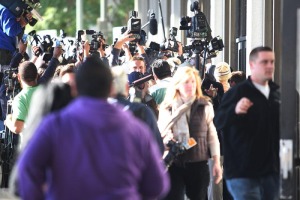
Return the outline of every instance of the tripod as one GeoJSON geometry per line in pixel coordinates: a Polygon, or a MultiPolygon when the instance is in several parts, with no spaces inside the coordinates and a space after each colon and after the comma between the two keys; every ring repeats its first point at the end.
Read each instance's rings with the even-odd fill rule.
{"type": "MultiPolygon", "coordinates": [[[[1,163],[0,161],[2,173],[0,188],[8,188],[9,178],[15,160],[14,159],[15,154],[19,140],[19,135],[14,134],[5,126],[4,130],[2,131],[1,132],[1,152],[0,150],[1,156],[1,163]]],[[[15,92],[15,87],[14,89],[10,95],[7,91],[7,96],[9,96],[9,100],[7,102],[7,109],[6,116],[12,113],[12,103],[15,92]]]]}
{"type": "Polygon", "coordinates": [[[202,80],[204,79],[205,71],[205,65],[207,54],[208,48],[208,44],[205,42],[204,46],[203,43],[199,42],[202,44],[193,44],[194,48],[193,47],[193,52],[195,55],[195,64],[196,68],[199,72],[199,74],[202,80]],[[201,64],[200,60],[201,52],[203,52],[203,60],[202,67],[201,67],[200,63],[201,64]],[[202,49],[203,47],[203,51],[202,49]]]}

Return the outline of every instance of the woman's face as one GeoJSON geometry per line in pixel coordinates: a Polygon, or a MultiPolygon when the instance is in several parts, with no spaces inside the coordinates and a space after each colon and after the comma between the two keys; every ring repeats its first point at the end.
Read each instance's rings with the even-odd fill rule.
{"type": "Polygon", "coordinates": [[[177,88],[179,92],[181,97],[185,98],[189,98],[195,96],[196,92],[196,81],[194,75],[190,76],[185,76],[185,78],[178,84],[178,88],[177,88]]]}

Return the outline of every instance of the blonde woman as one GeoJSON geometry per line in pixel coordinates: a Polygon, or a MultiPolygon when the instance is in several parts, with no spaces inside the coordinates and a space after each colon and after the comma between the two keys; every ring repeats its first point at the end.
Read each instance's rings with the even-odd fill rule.
{"type": "Polygon", "coordinates": [[[201,82],[198,71],[192,67],[180,67],[175,74],[169,88],[167,89],[166,96],[160,107],[158,125],[166,145],[171,139],[183,143],[184,146],[189,146],[189,138],[194,138],[197,144],[178,156],[169,168],[169,172],[171,179],[171,190],[165,199],[176,200],[183,200],[185,194],[191,200],[201,200],[206,198],[207,190],[210,181],[209,174],[209,169],[207,162],[210,156],[214,159],[213,174],[217,184],[222,178],[222,170],[220,166],[220,146],[216,130],[213,121],[214,114],[213,107],[208,98],[203,95],[201,89],[201,82]]]}

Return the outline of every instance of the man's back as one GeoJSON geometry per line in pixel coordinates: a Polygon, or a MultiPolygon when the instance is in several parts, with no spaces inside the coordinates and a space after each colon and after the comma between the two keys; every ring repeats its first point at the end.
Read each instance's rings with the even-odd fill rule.
{"type": "Polygon", "coordinates": [[[120,95],[116,97],[116,102],[114,103],[118,103],[124,106],[124,110],[128,110],[132,112],[134,116],[141,120],[142,121],[146,124],[147,124],[151,131],[159,147],[161,154],[163,154],[164,150],[164,145],[161,136],[161,134],[158,128],[157,123],[157,118],[156,118],[154,113],[149,107],[142,103],[135,102],[131,102],[127,100],[121,95],[120,95]]]}
{"type": "Polygon", "coordinates": [[[51,115],[46,118],[38,129],[30,144],[19,161],[20,179],[20,192],[23,199],[33,199],[42,197],[42,190],[36,189],[43,185],[47,169],[50,169],[50,177],[46,180],[49,190],[47,195],[48,199],[141,199],[141,196],[153,198],[164,194],[168,188],[168,179],[163,166],[160,160],[160,154],[149,130],[126,112],[124,112],[115,106],[109,104],[105,101],[93,98],[81,97],[76,100],[63,111],[51,115]]]}

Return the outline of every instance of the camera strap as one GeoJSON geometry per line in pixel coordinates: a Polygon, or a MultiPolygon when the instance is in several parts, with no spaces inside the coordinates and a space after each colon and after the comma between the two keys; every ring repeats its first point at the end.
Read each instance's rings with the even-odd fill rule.
{"type": "Polygon", "coordinates": [[[181,116],[187,112],[190,108],[193,102],[191,100],[191,102],[183,104],[179,107],[178,106],[178,110],[177,108],[176,111],[172,113],[170,120],[166,123],[165,127],[161,133],[162,138],[164,138],[167,134],[170,129],[171,129],[181,116]]]}

